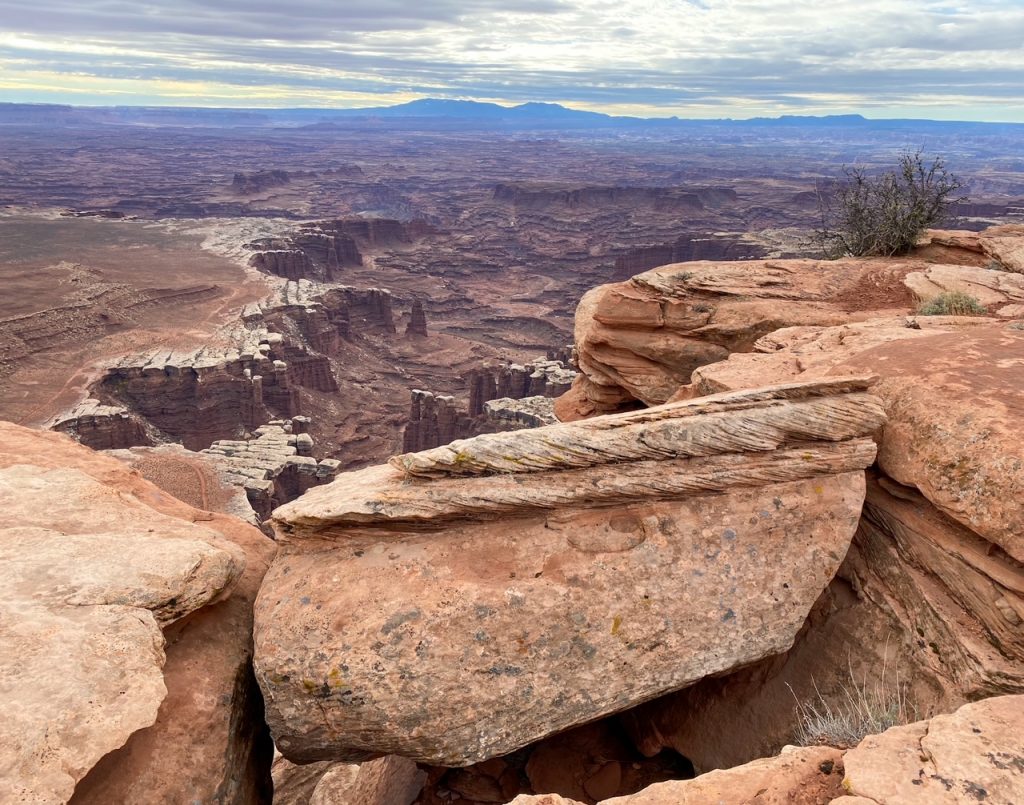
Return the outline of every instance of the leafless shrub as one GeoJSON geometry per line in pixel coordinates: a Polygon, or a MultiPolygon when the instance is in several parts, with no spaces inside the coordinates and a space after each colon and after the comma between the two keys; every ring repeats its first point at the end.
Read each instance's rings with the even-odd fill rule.
{"type": "Polygon", "coordinates": [[[959,178],[948,172],[943,158],[937,157],[927,164],[921,151],[902,153],[894,170],[874,176],[861,167],[844,168],[845,181],[840,182],[831,193],[819,192],[820,229],[815,233],[819,248],[829,258],[848,256],[891,256],[903,254],[912,249],[925,229],[941,223],[952,204],[966,201],[966,197],[956,195],[964,187],[959,178]]]}

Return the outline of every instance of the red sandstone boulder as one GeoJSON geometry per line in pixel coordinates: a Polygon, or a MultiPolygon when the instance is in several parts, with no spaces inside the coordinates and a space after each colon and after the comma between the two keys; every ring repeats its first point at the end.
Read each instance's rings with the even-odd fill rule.
{"type": "Polygon", "coordinates": [[[17,748],[4,748],[3,799],[19,796],[54,801],[94,802],[211,801],[243,803],[269,802],[270,743],[262,722],[262,701],[251,677],[251,603],[275,546],[259,531],[231,517],[196,510],[161,491],[116,460],[77,445],[65,436],[0,423],[0,470],[12,499],[5,503],[9,523],[32,527],[9,529],[2,548],[29,555],[2,563],[7,574],[37,566],[28,589],[4,582],[9,595],[31,594],[24,605],[5,607],[11,627],[0,631],[5,654],[16,666],[3,677],[11,682],[21,716],[5,704],[8,734],[17,748]],[[65,624],[34,637],[31,654],[19,645],[40,606],[65,624]],[[47,560],[47,534],[64,534],[60,553],[47,560]],[[90,539],[88,550],[72,554],[78,534],[90,539]],[[102,636],[94,637],[81,618],[94,618],[102,636]],[[206,572],[210,559],[219,562],[224,571],[206,572]],[[175,552],[184,548],[180,570],[174,570],[175,552]],[[99,623],[116,616],[118,625],[99,623]],[[43,566],[25,564],[35,557],[43,566]]]}
{"type": "Polygon", "coordinates": [[[845,776],[843,787],[849,793],[871,802],[916,805],[973,805],[980,802],[992,805],[1014,805],[1024,800],[1024,696],[1004,696],[965,705],[954,713],[891,729],[879,735],[870,736],[844,756],[845,776]]]}
{"type": "Polygon", "coordinates": [[[718,263],[706,261],[668,265],[642,273],[625,282],[601,286],[585,294],[576,312],[575,338],[581,375],[556,410],[562,421],[620,409],[637,400],[648,405],[664,402],[701,366],[725,359],[729,354],[750,351],[758,339],[777,329],[798,326],[830,326],[888,315],[913,313],[919,302],[952,290],[975,296],[996,315],[1012,318],[1024,315],[1024,256],[1024,226],[1007,226],[976,233],[930,232],[919,251],[904,258],[866,258],[831,261],[775,260],[718,263]]]}
{"type": "Polygon", "coordinates": [[[394,459],[392,465],[346,474],[276,511],[275,526],[285,549],[266,578],[256,607],[257,674],[268,701],[268,717],[280,751],[293,760],[351,759],[394,752],[433,765],[461,766],[505,754],[536,740],[786,649],[846,552],[862,504],[863,469],[874,457],[867,434],[881,425],[880,411],[861,378],[810,385],[782,386],[576,423],[485,436],[394,459]]]}
{"type": "Polygon", "coordinates": [[[906,311],[914,301],[901,280],[915,265],[884,260],[815,261],[807,260],[678,263],[648,271],[622,283],[600,286],[586,294],[577,309],[575,339],[581,376],[577,380],[576,409],[601,413],[635,399],[649,405],[666,401],[697,367],[726,358],[730,353],[748,351],[758,338],[781,327],[803,324],[829,325],[874,315],[880,310],[906,311]]]}

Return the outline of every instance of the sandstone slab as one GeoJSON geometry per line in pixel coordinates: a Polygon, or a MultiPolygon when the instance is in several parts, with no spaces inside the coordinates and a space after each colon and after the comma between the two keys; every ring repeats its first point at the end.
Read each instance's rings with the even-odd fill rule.
{"type": "MultiPolygon", "coordinates": [[[[78,722],[73,738],[78,752],[89,753],[92,761],[70,770],[80,779],[70,800],[76,803],[214,801],[245,804],[270,802],[270,741],[263,723],[262,704],[251,670],[252,600],[274,551],[274,543],[254,528],[231,516],[196,509],[171,496],[119,461],[72,442],[66,436],[0,423],[0,466],[5,474],[25,471],[17,466],[28,461],[42,478],[74,471],[88,480],[91,494],[77,502],[65,483],[45,494],[16,486],[17,510],[72,535],[86,528],[123,537],[141,533],[141,542],[126,544],[109,565],[110,572],[140,562],[139,585],[123,591],[134,601],[162,601],[149,638],[153,648],[142,650],[122,644],[144,624],[144,617],[131,616],[122,628],[106,631],[90,648],[101,660],[109,640],[119,647],[107,685],[130,672],[150,654],[158,657],[152,680],[161,687],[143,723],[121,733],[98,722],[104,741],[95,744],[83,730],[91,721],[78,722]],[[183,605],[154,594],[162,588],[155,575],[162,548],[147,541],[170,534],[181,540],[197,538],[229,556],[235,565],[234,581],[201,608],[172,621],[183,605]]],[[[98,667],[95,655],[73,662],[70,650],[51,632],[33,648],[62,672],[62,685],[75,680],[79,687],[98,667]]],[[[79,589],[95,591],[108,566],[91,548],[74,572],[89,583],[79,589]]],[[[76,711],[57,712],[60,698],[39,705],[38,718],[49,718],[50,734],[76,711]]],[[[111,717],[133,691],[122,686],[113,705],[92,701],[111,717]]],[[[75,616],[117,610],[116,606],[75,606],[75,616]]],[[[150,678],[140,673],[131,678],[137,687],[150,678]]],[[[113,586],[124,587],[129,576],[122,572],[113,586]]],[[[193,562],[196,579],[208,574],[193,562]]],[[[80,706],[91,700],[81,691],[80,706]]],[[[194,592],[182,599],[196,601],[194,592]]],[[[146,612],[132,606],[131,613],[146,612]]]]}
{"type": "Polygon", "coordinates": [[[134,731],[152,724],[166,692],[162,671],[164,652],[160,626],[179,619],[228,591],[244,567],[244,556],[209,529],[163,515],[104,486],[78,470],[17,465],[0,470],[0,503],[13,526],[4,529],[0,543],[0,589],[4,626],[0,633],[0,691],[6,723],[0,742],[0,799],[26,801],[67,801],[79,779],[106,753],[121,746],[134,731]]]}
{"type": "Polygon", "coordinates": [[[888,421],[878,434],[880,470],[870,473],[865,507],[857,534],[835,581],[815,607],[807,627],[786,657],[752,666],[720,680],[708,680],[629,714],[634,737],[648,754],[668,745],[689,757],[699,770],[745,762],[793,739],[793,702],[841,695],[851,672],[875,685],[887,674],[890,688],[896,672],[908,685],[908,697],[924,712],[948,710],[972,699],[1024,691],[1024,649],[1020,626],[1024,619],[1024,572],[1020,560],[1020,522],[1024,458],[1018,436],[1023,408],[1022,332],[990,318],[897,317],[826,327],[785,328],[759,340],[753,351],[698,369],[682,395],[718,394],[774,382],[869,371],[881,377],[872,388],[887,405],[888,421]]]}
{"type": "Polygon", "coordinates": [[[846,552],[863,502],[863,468],[872,461],[870,434],[884,419],[863,378],[769,388],[567,425],[483,436],[340,477],[276,511],[275,526],[286,549],[268,573],[256,607],[256,666],[278,747],[290,760],[356,760],[371,754],[399,754],[434,765],[461,766],[502,755],[548,735],[637,704],[699,679],[785,650],[846,552]],[[642,663],[644,674],[623,673],[642,663]]]}
{"type": "Polygon", "coordinates": [[[845,754],[845,778],[843,784],[848,793],[876,802],[939,805],[957,805],[982,802],[994,805],[1010,805],[1024,801],[1024,695],[992,698],[963,706],[954,713],[891,729],[879,735],[870,736],[845,754]]]}
{"type": "Polygon", "coordinates": [[[878,464],[887,474],[904,485],[915,487],[935,506],[1017,560],[1024,562],[1024,509],[1018,504],[1024,494],[1024,451],[1019,435],[1024,407],[1024,331],[983,319],[917,317],[911,320],[886,319],[830,328],[790,328],[776,332],[756,345],[756,352],[730,356],[729,360],[701,368],[695,375],[692,393],[718,393],[770,382],[784,382],[869,371],[882,376],[874,391],[884,400],[889,418],[880,439],[878,464]]]}

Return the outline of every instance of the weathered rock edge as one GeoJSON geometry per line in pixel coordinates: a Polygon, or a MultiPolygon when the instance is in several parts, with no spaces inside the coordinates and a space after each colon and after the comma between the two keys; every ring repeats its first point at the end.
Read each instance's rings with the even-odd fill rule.
{"type": "Polygon", "coordinates": [[[412,477],[536,472],[642,460],[704,456],[737,452],[770,451],[792,441],[842,441],[871,432],[863,428],[868,421],[881,425],[882,411],[879,400],[864,393],[875,380],[869,377],[849,377],[725,393],[683,402],[661,405],[638,411],[598,417],[574,423],[562,423],[519,432],[488,434],[428,450],[394,457],[388,463],[412,477]]]}
{"type": "Polygon", "coordinates": [[[731,487],[764,485],[862,469],[874,462],[875,444],[865,436],[881,426],[885,415],[878,399],[866,393],[874,378],[845,377],[725,393],[644,410],[518,432],[488,434],[435,449],[393,458],[390,464],[345,474],[275,511],[273,522],[280,541],[342,537],[348,527],[379,524],[439,526],[443,521],[496,516],[515,511],[544,510],[576,505],[606,505],[727,491],[731,487]]]}
{"type": "MultiPolygon", "coordinates": [[[[591,420],[588,427],[561,424],[516,440],[498,434],[465,441],[459,449],[482,475],[445,474],[418,478],[390,465],[347,474],[277,510],[274,524],[286,545],[264,580],[256,607],[256,672],[267,702],[267,717],[280,750],[292,761],[356,760],[392,753],[435,765],[460,766],[500,756],[548,735],[636,705],[706,677],[785,651],[849,548],[864,498],[864,469],[875,457],[870,435],[885,421],[879,400],[864,392],[871,380],[862,377],[784,385],[591,420]],[[543,447],[549,454],[529,472],[495,471],[524,454],[535,458],[543,447]],[[644,675],[624,674],[623,668],[642,662],[644,675]]],[[[413,463],[429,468],[431,462],[420,453],[413,463]]]]}

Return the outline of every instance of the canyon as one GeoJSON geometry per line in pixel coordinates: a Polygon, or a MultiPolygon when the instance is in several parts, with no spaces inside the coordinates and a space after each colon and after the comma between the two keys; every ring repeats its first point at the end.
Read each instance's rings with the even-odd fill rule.
{"type": "Polygon", "coordinates": [[[1006,154],[1017,132],[948,128],[972,196],[905,257],[823,260],[810,256],[816,186],[846,159],[880,164],[903,131],[754,126],[604,130],[446,127],[433,118],[386,125],[342,118],[204,129],[175,118],[156,126],[72,116],[46,127],[0,108],[0,262],[8,289],[0,309],[0,493],[6,512],[3,573],[11,627],[0,640],[3,712],[9,713],[0,799],[73,803],[149,801],[379,805],[736,802],[1013,802],[1023,800],[1024,568],[1020,419],[1024,406],[1024,175],[1006,154]],[[808,714],[852,694],[896,696],[898,716],[849,740],[808,733],[808,714]],[[978,316],[925,316],[918,303],[955,290],[979,300],[978,316]]]}

